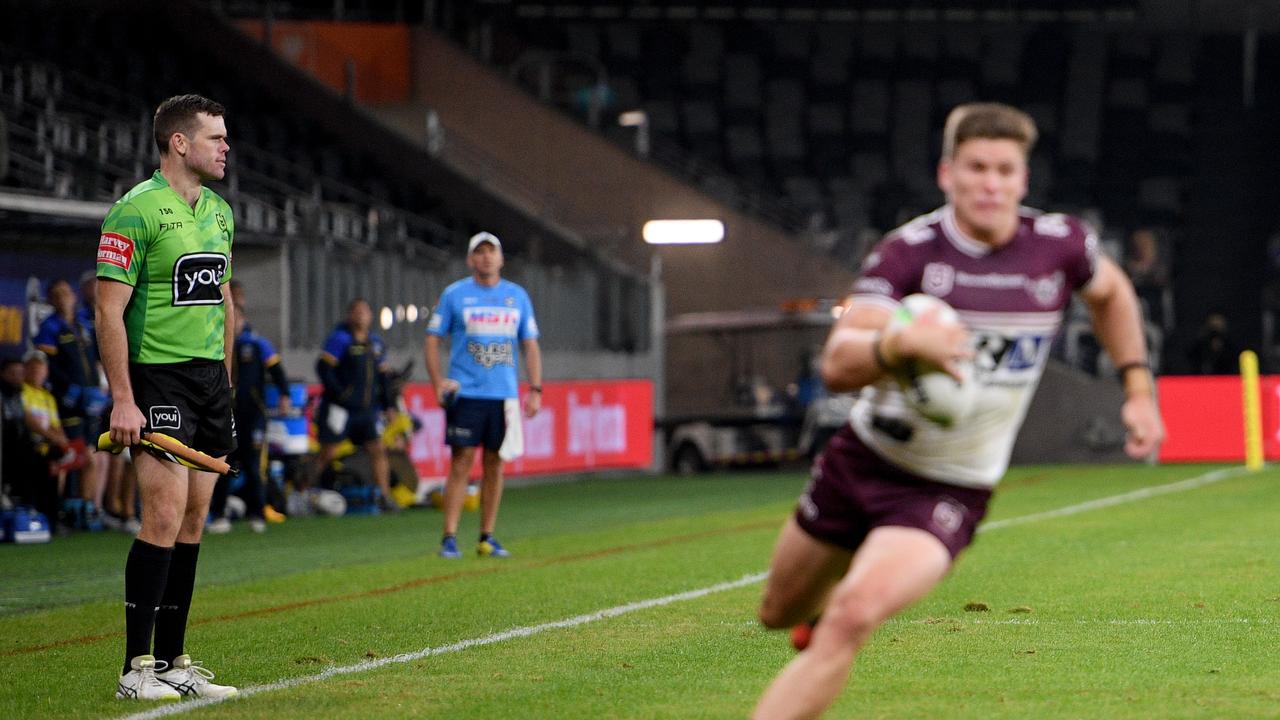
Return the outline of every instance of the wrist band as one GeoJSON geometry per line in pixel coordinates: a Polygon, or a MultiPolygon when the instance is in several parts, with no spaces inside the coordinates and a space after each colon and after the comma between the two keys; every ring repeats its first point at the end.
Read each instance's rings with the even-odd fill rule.
{"type": "Polygon", "coordinates": [[[1117,373],[1123,387],[1126,397],[1130,398],[1141,395],[1155,397],[1155,382],[1147,361],[1135,361],[1123,365],[1117,368],[1117,373]],[[1131,373],[1134,369],[1143,371],[1138,380],[1130,381],[1131,373]]]}
{"type": "Polygon", "coordinates": [[[1116,368],[1116,372],[1119,377],[1123,379],[1130,370],[1139,369],[1150,371],[1149,362],[1145,361],[1136,361],[1124,364],[1116,368]]]}
{"type": "Polygon", "coordinates": [[[888,363],[882,352],[881,346],[883,339],[883,331],[878,331],[875,336],[872,343],[872,351],[874,359],[878,367],[884,371],[891,371],[892,367],[888,363]]]}
{"type": "Polygon", "coordinates": [[[528,387],[531,392],[535,392],[540,393],[542,392],[542,385],[529,385],[528,387]]]}

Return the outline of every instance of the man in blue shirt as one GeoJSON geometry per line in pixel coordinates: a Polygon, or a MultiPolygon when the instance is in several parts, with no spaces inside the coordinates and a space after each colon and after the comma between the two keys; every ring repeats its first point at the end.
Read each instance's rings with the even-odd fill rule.
{"type": "Polygon", "coordinates": [[[447,420],[446,441],[453,451],[444,496],[445,522],[440,557],[460,558],[455,536],[465,497],[468,474],[474,462],[477,447],[484,445],[481,490],[481,530],[477,551],[480,556],[507,557],[510,553],[492,536],[503,489],[501,448],[507,431],[505,406],[518,398],[517,368],[522,350],[530,387],[522,405],[525,417],[532,417],[540,410],[542,372],[536,320],[528,294],[522,287],[499,276],[504,263],[500,239],[483,231],[469,239],[467,263],[473,275],[450,285],[443,293],[429,322],[425,344],[426,367],[447,420]],[[448,376],[441,371],[440,338],[449,337],[451,346],[448,376]]]}
{"type": "MultiPolygon", "coordinates": [[[[57,279],[49,288],[48,297],[56,312],[42,321],[33,343],[48,357],[51,390],[59,405],[58,409],[64,430],[75,447],[82,449],[96,441],[98,424],[105,404],[106,395],[99,390],[98,355],[92,326],[82,323],[83,316],[77,312],[77,297],[69,282],[57,279]]],[[[97,453],[89,453],[89,462],[83,470],[74,470],[68,473],[66,490],[68,521],[82,528],[102,529],[101,511],[96,504],[100,496],[98,463],[101,459],[97,453]]]]}
{"type": "MultiPolygon", "coordinates": [[[[266,388],[269,381],[277,388],[279,400],[277,408],[283,413],[290,411],[289,387],[280,356],[268,339],[256,333],[248,324],[244,307],[236,306],[234,317],[235,340],[232,379],[236,394],[233,413],[237,430],[238,444],[235,452],[238,466],[243,476],[244,485],[240,493],[246,504],[245,515],[253,532],[262,533],[266,530],[264,488],[262,480],[265,451],[265,434],[268,415],[266,388]]],[[[230,474],[219,477],[210,506],[212,520],[206,527],[206,533],[219,534],[231,531],[226,509],[231,481],[230,474]]]]}
{"type": "Polygon", "coordinates": [[[323,387],[323,396],[314,416],[321,446],[317,466],[313,468],[313,482],[334,459],[339,443],[346,438],[369,454],[374,479],[381,491],[380,507],[390,513],[401,510],[390,495],[388,458],[381,438],[384,427],[384,414],[396,412],[395,392],[391,378],[392,372],[385,359],[385,344],[378,335],[371,332],[373,316],[369,303],[360,297],[350,303],[346,322],[339,324],[327,339],[315,367],[323,387]]]}

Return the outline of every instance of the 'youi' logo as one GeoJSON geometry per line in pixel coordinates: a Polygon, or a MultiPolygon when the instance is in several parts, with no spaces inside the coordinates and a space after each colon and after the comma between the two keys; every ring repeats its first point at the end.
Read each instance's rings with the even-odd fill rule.
{"type": "Polygon", "coordinates": [[[174,264],[173,287],[173,305],[217,305],[223,302],[220,285],[227,269],[227,256],[217,253],[191,253],[180,257],[174,264]]]}
{"type": "Polygon", "coordinates": [[[175,406],[151,406],[149,409],[149,429],[153,430],[162,429],[181,429],[181,417],[179,409],[175,406]]]}

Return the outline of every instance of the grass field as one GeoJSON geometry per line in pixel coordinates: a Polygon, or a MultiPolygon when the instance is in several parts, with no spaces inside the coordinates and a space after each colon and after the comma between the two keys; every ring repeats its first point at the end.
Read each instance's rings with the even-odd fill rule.
{"type": "MultiPolygon", "coordinates": [[[[0,546],[0,718],[119,717],[156,708],[210,718],[438,717],[443,718],[743,718],[770,677],[792,656],[784,634],[764,632],[753,619],[772,540],[805,480],[799,473],[719,475],[703,479],[613,479],[509,489],[499,535],[516,556],[508,561],[434,558],[441,515],[427,510],[380,518],[296,518],[260,537],[244,531],[205,539],[187,647],[247,696],[223,704],[136,705],[111,699],[122,652],[122,570],[130,538],[113,534],[80,535],[33,547],[0,546]]],[[[1195,478],[1215,470],[1205,466],[1025,467],[1012,471],[975,546],[936,593],[883,628],[860,657],[850,684],[828,716],[868,718],[1280,718],[1280,472],[1216,474],[1195,482],[1082,508],[1078,504],[1195,478]],[[989,612],[965,611],[969,602],[986,604],[989,612]]],[[[461,536],[470,550],[477,516],[466,515],[461,536]]]]}

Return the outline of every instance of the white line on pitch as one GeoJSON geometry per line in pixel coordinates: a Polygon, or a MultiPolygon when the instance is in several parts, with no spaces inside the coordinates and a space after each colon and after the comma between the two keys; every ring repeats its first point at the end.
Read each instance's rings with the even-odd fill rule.
{"type": "MultiPolygon", "coordinates": [[[[263,685],[252,686],[241,689],[238,698],[277,690],[324,681],[335,676],[368,671],[388,665],[410,662],[424,658],[535,635],[546,631],[573,627],[646,609],[699,598],[720,592],[752,585],[762,581],[768,573],[761,572],[744,576],[736,580],[671,595],[631,603],[551,622],[517,628],[489,635],[400,655],[343,666],[329,668],[313,675],[291,678],[263,685]]],[[[225,701],[221,699],[207,698],[174,704],[127,716],[125,720],[143,720],[177,714],[225,701]]]]}
{"type": "Polygon", "coordinates": [[[886,624],[896,624],[955,625],[959,624],[978,625],[1097,625],[1130,626],[1235,625],[1273,625],[1277,622],[1271,619],[1233,618],[1175,619],[1037,619],[1031,618],[986,620],[980,619],[904,619],[892,618],[886,624]]]}
{"type": "Polygon", "coordinates": [[[1114,496],[1105,497],[1048,511],[988,522],[978,527],[977,532],[986,532],[1024,524],[1073,515],[1093,510],[1134,502],[1161,495],[1176,493],[1201,487],[1248,472],[1242,465],[1213,471],[1196,477],[1163,485],[1148,487],[1114,496]]]}
{"type": "MultiPolygon", "coordinates": [[[[650,608],[668,605],[758,583],[767,576],[767,571],[744,576],[736,580],[671,595],[631,603],[555,621],[512,629],[498,633],[399,655],[343,666],[332,667],[312,675],[290,678],[266,684],[242,688],[237,696],[225,699],[205,698],[172,704],[125,716],[120,720],[146,720],[179,714],[227,701],[273,691],[321,682],[336,676],[362,672],[394,664],[398,664],[530,636],[551,630],[569,628],[650,608]]],[[[1056,509],[987,523],[977,529],[982,532],[1080,513],[1201,487],[1246,472],[1241,466],[1213,471],[1190,479],[1098,499],[1056,509]]]]}

